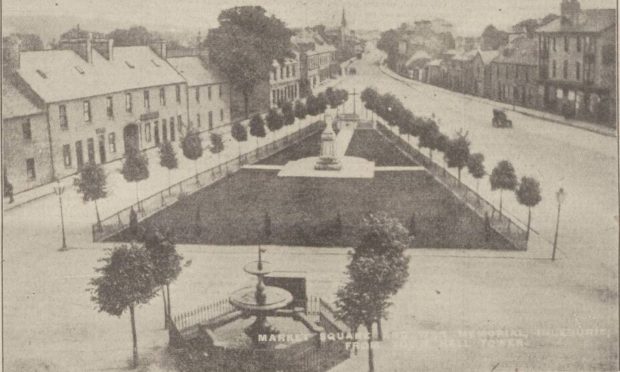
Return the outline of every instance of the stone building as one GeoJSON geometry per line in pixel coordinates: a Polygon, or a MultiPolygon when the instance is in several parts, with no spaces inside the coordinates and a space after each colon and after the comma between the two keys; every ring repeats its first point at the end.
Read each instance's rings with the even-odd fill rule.
{"type": "Polygon", "coordinates": [[[491,98],[495,100],[509,103],[515,105],[537,109],[541,108],[542,98],[538,81],[538,39],[525,36],[514,40],[500,51],[499,55],[491,63],[491,98]]]}
{"type": "Polygon", "coordinates": [[[474,94],[475,90],[474,71],[474,66],[473,61],[478,51],[470,51],[459,53],[447,61],[448,83],[448,88],[457,92],[469,94],[474,94]]]}
{"type": "Polygon", "coordinates": [[[271,71],[269,75],[270,97],[270,107],[277,107],[285,102],[290,102],[294,101],[300,97],[300,61],[298,52],[293,52],[294,56],[293,58],[285,58],[283,62],[273,61],[271,71]]]}
{"type": "Polygon", "coordinates": [[[336,56],[336,47],[330,44],[318,33],[310,29],[306,28],[301,30],[294,35],[291,40],[295,48],[300,54],[300,67],[301,75],[300,82],[313,89],[323,82],[333,77],[332,66],[337,63],[336,56]]]}
{"type": "Polygon", "coordinates": [[[582,10],[578,0],[562,0],[560,5],[561,17],[536,30],[539,46],[539,77],[544,88],[544,105],[547,109],[567,116],[610,123],[615,123],[617,99],[616,94],[616,9],[592,9],[582,10]]]}
{"type": "Polygon", "coordinates": [[[481,51],[479,50],[473,60],[473,73],[474,83],[473,88],[474,90],[472,94],[483,97],[491,98],[492,79],[491,62],[499,55],[499,51],[481,51]]]}

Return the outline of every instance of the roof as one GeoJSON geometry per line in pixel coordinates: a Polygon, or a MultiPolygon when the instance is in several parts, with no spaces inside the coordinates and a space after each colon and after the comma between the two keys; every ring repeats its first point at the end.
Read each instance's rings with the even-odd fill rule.
{"type": "Polygon", "coordinates": [[[538,65],[538,43],[536,38],[523,37],[514,40],[500,52],[498,56],[492,61],[496,63],[512,64],[525,65],[538,65]]]}
{"type": "Polygon", "coordinates": [[[171,67],[166,61],[162,59],[147,46],[133,46],[131,47],[114,47],[112,60],[106,59],[93,49],[92,63],[87,62],[72,50],[52,50],[25,52],[21,53],[20,68],[16,71],[45,102],[54,102],[78,99],[121,91],[156,86],[183,83],[184,78],[171,67]]]}
{"type": "Polygon", "coordinates": [[[577,24],[573,24],[565,18],[559,17],[546,25],[539,28],[536,31],[540,33],[556,33],[573,32],[596,33],[603,31],[616,24],[616,9],[590,9],[586,10],[582,10],[579,17],[579,21],[577,24]]]}
{"type": "Polygon", "coordinates": [[[431,57],[426,51],[420,50],[418,51],[416,51],[409,59],[406,63],[406,65],[408,65],[416,61],[422,60],[426,59],[430,61],[431,57]]]}
{"type": "Polygon", "coordinates": [[[495,50],[492,50],[488,51],[478,51],[479,56],[480,55],[484,65],[487,65],[491,63],[500,53],[499,51],[495,50]]]}
{"type": "Polygon", "coordinates": [[[225,75],[213,64],[206,63],[203,59],[198,56],[189,56],[185,57],[180,57],[168,58],[168,61],[177,72],[183,77],[189,86],[198,86],[210,84],[222,83],[227,81],[225,75]]]}
{"type": "Polygon", "coordinates": [[[427,63],[427,66],[441,66],[441,63],[444,62],[440,59],[437,59],[433,60],[427,63]]]}
{"type": "Polygon", "coordinates": [[[3,78],[2,81],[2,115],[3,119],[28,116],[42,113],[43,111],[35,105],[18,90],[14,85],[3,78]]]}
{"type": "Polygon", "coordinates": [[[452,58],[452,60],[459,61],[470,61],[474,59],[478,52],[477,50],[471,50],[466,52],[460,53],[456,55],[452,58]]]}

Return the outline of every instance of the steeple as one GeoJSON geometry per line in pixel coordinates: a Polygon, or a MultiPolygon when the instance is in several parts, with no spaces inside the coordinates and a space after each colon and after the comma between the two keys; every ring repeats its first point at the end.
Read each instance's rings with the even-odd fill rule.
{"type": "Polygon", "coordinates": [[[343,6],[342,16],[341,22],[341,26],[344,28],[348,27],[347,26],[347,23],[345,14],[345,10],[343,6]]]}

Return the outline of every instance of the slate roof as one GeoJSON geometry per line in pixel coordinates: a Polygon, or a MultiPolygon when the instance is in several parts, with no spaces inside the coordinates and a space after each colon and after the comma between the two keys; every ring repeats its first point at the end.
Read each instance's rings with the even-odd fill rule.
{"type": "Polygon", "coordinates": [[[514,40],[500,52],[498,56],[492,62],[507,64],[530,65],[538,65],[538,43],[536,38],[523,37],[514,40]]]}
{"type": "Polygon", "coordinates": [[[407,66],[413,63],[413,62],[426,59],[430,60],[432,58],[431,57],[426,51],[420,50],[418,51],[416,51],[409,59],[406,63],[407,66]]]}
{"type": "Polygon", "coordinates": [[[535,30],[540,33],[562,33],[566,32],[589,33],[597,33],[615,25],[616,23],[616,9],[589,9],[581,11],[578,24],[573,24],[565,18],[559,18],[535,30]]]}
{"type": "Polygon", "coordinates": [[[470,61],[474,59],[478,52],[477,50],[471,50],[466,52],[460,53],[456,55],[452,58],[452,60],[459,61],[470,61]]]}
{"type": "Polygon", "coordinates": [[[436,59],[427,63],[427,66],[441,66],[441,65],[443,61],[440,59],[436,59]]]}
{"type": "Polygon", "coordinates": [[[495,58],[499,56],[499,51],[495,50],[491,50],[489,51],[480,51],[478,52],[480,55],[484,65],[487,65],[491,63],[495,58]]]}
{"type": "Polygon", "coordinates": [[[113,60],[108,60],[93,49],[92,63],[87,62],[72,50],[52,50],[25,52],[21,53],[20,68],[16,71],[36,93],[46,102],[55,102],[79,99],[122,91],[164,85],[183,83],[184,79],[181,75],[147,46],[133,46],[131,47],[113,47],[113,60]]]}
{"type": "Polygon", "coordinates": [[[209,64],[205,62],[198,56],[188,56],[186,57],[180,57],[168,58],[168,61],[178,73],[184,77],[190,87],[212,84],[224,83],[228,80],[224,74],[213,64],[209,64]]]}
{"type": "Polygon", "coordinates": [[[2,118],[5,119],[17,117],[31,116],[32,115],[43,113],[43,110],[39,108],[21,93],[18,90],[14,85],[5,79],[2,79],[2,118]]]}

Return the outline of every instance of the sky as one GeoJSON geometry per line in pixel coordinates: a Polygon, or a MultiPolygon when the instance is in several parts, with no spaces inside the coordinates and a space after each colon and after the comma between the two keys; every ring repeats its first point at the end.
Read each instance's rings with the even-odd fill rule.
{"type": "MultiPolygon", "coordinates": [[[[217,16],[222,9],[238,5],[260,5],[284,21],[291,27],[296,27],[321,23],[334,25],[340,22],[342,8],[345,8],[350,27],[354,29],[376,29],[383,30],[396,27],[403,22],[411,22],[418,19],[443,18],[453,23],[457,34],[464,35],[479,35],[487,24],[493,24],[501,28],[505,28],[527,18],[541,18],[549,13],[559,13],[560,0],[262,0],[61,0],[2,0],[3,16],[28,15],[44,15],[75,16],[88,19],[101,18],[135,24],[158,24],[206,30],[217,26],[217,16]]],[[[616,8],[617,0],[581,0],[582,9],[593,8],[616,8]]]]}

